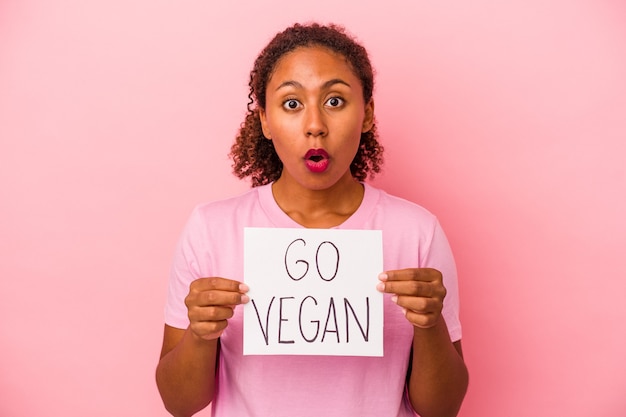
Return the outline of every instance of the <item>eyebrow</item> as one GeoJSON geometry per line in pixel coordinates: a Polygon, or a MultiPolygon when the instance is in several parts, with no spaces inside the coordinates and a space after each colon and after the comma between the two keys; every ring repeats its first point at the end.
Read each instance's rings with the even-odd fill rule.
{"type": "MultiPolygon", "coordinates": [[[[336,84],[342,84],[348,87],[351,87],[350,84],[343,80],[338,78],[336,79],[332,79],[327,81],[322,85],[322,89],[326,89],[336,84]]],[[[288,86],[296,88],[303,88],[303,85],[296,81],[290,80],[291,81],[286,81],[280,84],[276,89],[276,91],[284,87],[288,87],[288,86]]]]}

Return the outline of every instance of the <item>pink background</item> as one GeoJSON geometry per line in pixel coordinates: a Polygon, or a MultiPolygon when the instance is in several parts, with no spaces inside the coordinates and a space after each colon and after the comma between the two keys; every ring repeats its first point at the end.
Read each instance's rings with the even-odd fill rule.
{"type": "Polygon", "coordinates": [[[247,74],[258,51],[276,31],[295,21],[343,22],[369,49],[378,72],[377,115],[387,155],[386,171],[375,183],[397,194],[418,202],[438,215],[455,249],[461,280],[464,348],[472,379],[461,417],[544,416],[626,416],[626,5],[621,1],[596,0],[426,1],[350,1],[320,0],[306,4],[274,0],[241,2],[116,0],[94,2],[76,1],[2,0],[0,8],[0,416],[165,416],[152,376],[160,348],[166,280],[174,244],[190,210],[197,202],[227,197],[248,187],[231,175],[227,152],[245,110],[247,74]]]}

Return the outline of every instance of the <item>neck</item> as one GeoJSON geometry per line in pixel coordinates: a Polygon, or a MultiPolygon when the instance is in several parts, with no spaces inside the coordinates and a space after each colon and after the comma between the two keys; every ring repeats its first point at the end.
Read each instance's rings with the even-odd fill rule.
{"type": "Polygon", "coordinates": [[[362,201],[364,193],[363,186],[351,176],[345,177],[329,188],[318,190],[306,188],[282,176],[272,185],[272,190],[275,201],[284,212],[296,222],[307,228],[330,228],[340,225],[350,217],[358,208],[362,201]]]}

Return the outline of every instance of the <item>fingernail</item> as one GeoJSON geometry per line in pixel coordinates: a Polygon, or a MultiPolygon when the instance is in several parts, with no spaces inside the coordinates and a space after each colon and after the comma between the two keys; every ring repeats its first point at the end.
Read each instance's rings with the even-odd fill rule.
{"type": "Polygon", "coordinates": [[[385,284],[382,282],[381,282],[377,284],[376,289],[381,292],[384,292],[385,284]]]}

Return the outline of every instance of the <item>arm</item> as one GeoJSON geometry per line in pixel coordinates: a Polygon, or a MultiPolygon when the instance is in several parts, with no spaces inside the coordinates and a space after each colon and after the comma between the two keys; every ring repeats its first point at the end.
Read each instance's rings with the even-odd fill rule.
{"type": "Polygon", "coordinates": [[[412,351],[412,365],[408,378],[408,390],[412,407],[423,417],[453,417],[457,415],[468,385],[468,372],[463,360],[460,340],[453,344],[450,339],[445,321],[441,314],[446,291],[443,285],[441,273],[435,269],[418,268],[386,272],[380,275],[381,283],[378,287],[381,291],[394,294],[393,299],[403,310],[408,321],[413,325],[414,333],[412,351]]]}
{"type": "Polygon", "coordinates": [[[462,357],[461,341],[451,343],[444,320],[441,316],[438,325],[428,329],[414,328],[414,334],[412,360],[413,365],[408,381],[409,394],[412,406],[422,417],[457,416],[468,386],[468,372],[462,357]]]}
{"type": "Polygon", "coordinates": [[[157,385],[166,409],[174,416],[190,416],[204,408],[212,401],[214,389],[217,354],[217,339],[209,341],[199,338],[189,330],[178,329],[165,325],[162,351],[156,374],[157,385]]]}
{"type": "Polygon", "coordinates": [[[166,409],[174,416],[190,416],[204,408],[213,400],[215,383],[218,346],[218,339],[227,326],[227,320],[233,316],[233,310],[236,305],[247,302],[248,298],[244,293],[249,289],[244,284],[222,278],[202,278],[193,282],[185,302],[187,306],[190,324],[186,330],[165,326],[161,357],[156,370],[157,385],[166,409]]]}

